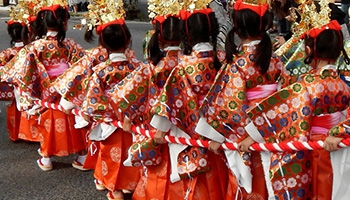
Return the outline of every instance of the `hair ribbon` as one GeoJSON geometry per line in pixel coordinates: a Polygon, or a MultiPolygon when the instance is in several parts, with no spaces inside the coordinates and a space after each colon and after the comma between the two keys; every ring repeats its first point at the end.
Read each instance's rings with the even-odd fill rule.
{"type": "Polygon", "coordinates": [[[9,26],[13,24],[22,24],[20,25],[25,26],[25,23],[23,22],[21,22],[13,20],[9,20],[7,23],[8,27],[9,26]]]}
{"type": "Polygon", "coordinates": [[[185,10],[180,10],[180,17],[182,20],[186,20],[193,14],[195,14],[199,13],[204,14],[208,16],[209,14],[213,12],[214,11],[210,8],[204,8],[206,9],[195,10],[191,11],[193,12],[185,10]]]}
{"type": "MultiPolygon", "coordinates": [[[[53,14],[56,20],[57,18],[55,11],[62,6],[60,4],[54,4],[50,6],[41,7],[40,10],[43,11],[51,11],[53,14]]],[[[67,11],[66,14],[66,20],[68,20],[68,10],[67,6],[63,6],[61,7],[63,8],[67,11]]]]}
{"type": "Polygon", "coordinates": [[[108,26],[110,25],[117,24],[121,25],[125,24],[125,23],[124,19],[117,19],[119,20],[115,20],[104,24],[98,25],[96,29],[96,33],[99,34],[108,26]]]}
{"type": "Polygon", "coordinates": [[[246,3],[241,0],[238,0],[234,5],[234,10],[238,11],[239,10],[248,9],[256,13],[261,17],[265,14],[269,7],[269,5],[267,4],[258,4],[258,5],[246,3]]]}

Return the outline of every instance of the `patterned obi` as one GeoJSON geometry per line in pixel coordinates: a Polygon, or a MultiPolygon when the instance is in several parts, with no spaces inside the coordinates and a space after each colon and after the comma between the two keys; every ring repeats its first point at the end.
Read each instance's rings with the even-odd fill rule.
{"type": "Polygon", "coordinates": [[[247,89],[247,98],[250,102],[252,100],[264,98],[272,94],[277,91],[277,84],[268,84],[264,85],[259,85],[256,87],[249,89],[247,89]]]}
{"type": "Polygon", "coordinates": [[[61,75],[65,71],[69,68],[69,65],[66,63],[56,63],[58,64],[48,65],[50,66],[45,66],[45,68],[50,78],[50,79],[54,79],[61,75]]]}
{"type": "Polygon", "coordinates": [[[341,112],[339,111],[334,113],[328,114],[324,114],[317,116],[313,117],[311,124],[311,135],[316,134],[321,134],[326,135],[332,127],[333,127],[340,123],[345,116],[344,114],[341,112]],[[342,117],[343,115],[344,115],[344,117],[342,117]]]}

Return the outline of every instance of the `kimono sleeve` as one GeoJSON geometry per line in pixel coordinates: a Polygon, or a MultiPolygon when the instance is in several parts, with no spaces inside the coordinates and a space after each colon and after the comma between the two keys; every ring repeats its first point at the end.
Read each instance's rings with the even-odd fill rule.
{"type": "Polygon", "coordinates": [[[159,92],[154,85],[152,81],[152,71],[148,64],[143,66],[139,67],[129,74],[121,81],[117,84],[108,92],[112,102],[111,104],[114,110],[120,109],[122,113],[128,117],[133,121],[145,118],[149,119],[150,117],[147,113],[148,111],[146,110],[149,104],[149,95],[154,95],[159,92]]]}
{"type": "Polygon", "coordinates": [[[80,107],[86,95],[86,92],[88,80],[92,73],[93,73],[92,69],[92,62],[88,56],[84,56],[84,57],[75,63],[54,81],[52,84],[58,92],[60,94],[68,101],[80,107]]]}
{"type": "Polygon", "coordinates": [[[86,54],[85,49],[73,40],[74,39],[67,38],[68,43],[67,45],[70,50],[71,53],[70,58],[70,64],[72,64],[76,62],[80,59],[86,54]]]}
{"type": "Polygon", "coordinates": [[[108,98],[105,94],[105,79],[104,81],[105,76],[99,76],[99,73],[104,75],[104,70],[94,72],[88,80],[88,86],[84,100],[82,106],[82,110],[86,112],[88,114],[95,117],[97,119],[102,119],[104,114],[109,107],[109,103],[108,98]]]}
{"type": "MultiPolygon", "coordinates": [[[[246,95],[246,90],[245,81],[241,77],[240,73],[235,65],[226,64],[222,68],[216,78],[215,83],[207,95],[203,104],[202,111],[202,117],[207,120],[205,121],[210,125],[218,132],[225,137],[230,139],[234,141],[241,137],[245,134],[244,126],[246,125],[248,117],[246,115],[245,111],[248,107],[248,101],[246,95]]],[[[205,132],[200,134],[205,136],[205,132]]]]}
{"type": "Polygon", "coordinates": [[[35,97],[40,97],[40,76],[38,73],[38,69],[37,65],[39,62],[38,56],[36,55],[36,51],[33,51],[33,46],[27,46],[24,48],[22,48],[18,54],[0,70],[1,81],[13,84],[18,86],[22,92],[24,92],[30,96],[35,97]]]}
{"type": "Polygon", "coordinates": [[[245,128],[249,134],[255,141],[272,143],[277,142],[287,142],[295,140],[300,141],[307,141],[310,132],[313,109],[309,91],[304,83],[295,83],[280,90],[256,104],[256,105],[250,108],[247,113],[251,121],[245,128]]]}
{"type": "Polygon", "coordinates": [[[153,113],[156,115],[166,118],[170,122],[182,130],[186,132],[187,128],[192,126],[194,121],[198,121],[199,100],[197,95],[193,91],[191,85],[186,77],[187,75],[183,66],[179,65],[180,66],[175,67],[169,76],[162,91],[159,96],[158,101],[155,105],[153,113]]]}
{"type": "Polygon", "coordinates": [[[4,66],[10,59],[10,53],[11,49],[6,49],[1,52],[0,53],[0,66],[4,66]]]}

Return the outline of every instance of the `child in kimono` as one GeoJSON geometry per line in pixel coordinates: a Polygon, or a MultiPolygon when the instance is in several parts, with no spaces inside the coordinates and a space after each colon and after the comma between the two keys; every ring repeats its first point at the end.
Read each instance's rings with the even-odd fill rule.
{"type": "MultiPolygon", "coordinates": [[[[127,150],[132,143],[132,135],[108,123],[118,119],[118,113],[110,106],[111,100],[108,91],[125,78],[130,73],[135,69],[139,67],[142,63],[133,57],[129,58],[125,53],[131,42],[131,34],[123,18],[116,19],[112,21],[103,21],[95,27],[99,36],[101,45],[108,50],[109,59],[95,66],[93,72],[89,78],[84,99],[81,105],[81,110],[88,115],[93,123],[93,130],[90,134],[90,140],[99,141],[99,148],[97,153],[98,157],[95,165],[94,176],[100,186],[103,186],[108,189],[107,199],[124,199],[123,190],[134,190],[139,180],[139,169],[123,165],[123,161],[127,158],[127,150]]],[[[112,1],[110,6],[115,6],[112,1]]],[[[117,8],[122,9],[122,7],[117,8]]]]}
{"type": "MultiPolygon", "coordinates": [[[[19,134],[20,120],[21,113],[16,109],[16,102],[14,99],[14,95],[13,88],[9,84],[2,82],[0,85],[0,100],[12,100],[12,103],[8,106],[7,111],[7,128],[9,136],[12,141],[16,141],[20,139],[31,141],[38,141],[38,137],[34,136],[28,131],[22,134],[19,134]]],[[[2,67],[14,57],[24,46],[21,35],[23,28],[25,25],[24,23],[12,19],[7,22],[7,29],[8,33],[11,38],[11,43],[13,46],[4,50],[0,52],[0,66],[2,67]]],[[[26,126],[27,131],[29,126],[26,126]]]]}
{"type": "MultiPolygon", "coordinates": [[[[251,123],[245,127],[250,136],[247,140],[242,142],[242,150],[247,151],[249,146],[255,141],[260,143],[264,142],[269,143],[274,143],[298,141],[301,142],[323,140],[327,137],[329,129],[341,122],[345,115],[341,112],[348,108],[350,95],[350,89],[345,82],[340,79],[337,67],[334,65],[342,51],[348,63],[349,60],[343,48],[343,39],[340,31],[341,27],[337,21],[333,20],[319,28],[314,28],[304,34],[307,57],[304,62],[313,68],[310,72],[301,76],[301,81],[295,83],[282,89],[263,100],[248,110],[248,114],[251,119],[251,123]]],[[[271,176],[266,181],[269,194],[269,198],[306,199],[314,198],[321,199],[331,199],[332,177],[332,170],[328,153],[324,150],[315,151],[301,150],[289,152],[288,151],[280,152],[265,152],[262,157],[265,173],[271,176]]],[[[327,149],[327,142],[325,145],[326,150],[335,150],[333,149],[327,149]]]]}
{"type": "MultiPolygon", "coordinates": [[[[144,129],[153,131],[154,130],[149,124],[152,117],[152,109],[156,102],[170,73],[178,64],[181,51],[179,45],[181,41],[181,36],[179,30],[180,19],[176,15],[166,16],[161,15],[156,17],[153,21],[155,29],[148,46],[149,63],[135,70],[129,75],[112,90],[110,95],[115,104],[115,109],[120,109],[125,116],[124,121],[124,130],[130,131],[131,124],[143,127],[144,129]]],[[[175,192],[168,189],[171,184],[169,178],[170,173],[169,152],[167,145],[162,145],[154,143],[153,139],[138,135],[134,135],[135,139],[134,144],[129,148],[133,148],[138,144],[150,144],[143,153],[147,154],[153,150],[159,153],[152,158],[148,159],[144,164],[145,169],[143,174],[133,195],[133,199],[166,199],[171,196],[170,192],[175,192]],[[153,192],[156,190],[160,190],[165,192],[153,192]]],[[[127,164],[136,166],[141,163],[136,164],[130,157],[127,164]]],[[[135,152],[140,153],[137,149],[135,152]]]]}
{"type": "Polygon", "coordinates": [[[42,7],[36,18],[36,23],[41,25],[34,31],[41,38],[29,44],[19,52],[18,56],[5,65],[5,69],[12,68],[10,73],[6,73],[2,76],[2,80],[12,83],[19,92],[19,99],[17,102],[17,106],[20,111],[26,110],[30,115],[39,115],[37,127],[39,134],[41,146],[38,152],[43,157],[37,160],[37,164],[42,170],[47,171],[53,168],[51,160],[51,156],[66,156],[77,153],[79,154],[78,158],[74,160],[73,165],[80,165],[85,161],[86,154],[85,131],[78,130],[74,128],[74,117],[72,114],[68,115],[63,112],[49,108],[42,108],[33,102],[37,100],[41,100],[50,103],[57,104],[60,100],[61,96],[51,87],[51,83],[75,62],[85,55],[85,50],[73,40],[65,37],[69,14],[65,5],[53,4],[48,6],[42,7]]]}
{"type": "MultiPolygon", "coordinates": [[[[181,24],[182,42],[184,46],[184,56],[180,58],[181,62],[172,71],[167,80],[161,93],[158,98],[158,102],[154,106],[154,114],[151,121],[151,126],[157,129],[154,139],[159,144],[164,143],[164,135],[169,134],[178,137],[183,137],[195,139],[202,138],[194,130],[199,118],[199,107],[201,106],[205,96],[214,81],[215,76],[221,65],[216,56],[216,42],[218,31],[218,24],[212,9],[208,8],[197,8],[193,11],[187,10],[181,10],[180,14],[181,20],[181,24]]],[[[222,157],[202,148],[176,144],[168,144],[169,149],[171,169],[170,180],[174,184],[170,187],[177,190],[168,193],[171,194],[170,199],[188,199],[193,200],[206,199],[210,200],[219,199],[223,199],[227,189],[227,176],[223,175],[228,172],[222,157]]]]}
{"type": "MultiPolygon", "coordinates": [[[[13,58],[23,46],[33,41],[34,41],[35,35],[33,31],[35,27],[35,22],[36,16],[30,16],[25,19],[24,17],[28,14],[34,14],[38,10],[37,6],[30,6],[31,3],[36,4],[32,2],[29,3],[21,1],[15,8],[10,10],[10,13],[15,12],[9,16],[23,17],[19,20],[12,20],[8,21],[8,32],[11,38],[11,41],[14,41],[14,47],[5,50],[0,54],[1,66],[2,66],[13,58]]],[[[13,90],[13,88],[9,88],[8,84],[4,83],[0,83],[2,89],[6,88],[6,94],[1,94],[1,98],[4,98],[4,100],[13,99],[10,105],[7,106],[7,129],[11,140],[15,141],[19,139],[29,141],[38,142],[40,139],[38,130],[36,126],[38,117],[34,115],[30,115],[25,111],[20,112],[16,106],[16,99],[13,93],[18,94],[18,92],[13,90]]]]}
{"type": "MultiPolygon", "coordinates": [[[[216,153],[224,141],[236,142],[238,143],[244,140],[248,136],[243,127],[248,123],[248,117],[244,111],[253,105],[261,99],[271,94],[277,90],[277,84],[280,78],[283,66],[279,59],[272,52],[272,47],[270,38],[266,32],[270,25],[272,15],[268,10],[268,4],[263,4],[257,5],[245,3],[241,1],[237,1],[234,5],[234,10],[232,16],[234,27],[228,34],[226,44],[226,53],[227,63],[221,69],[211,90],[206,97],[203,108],[203,113],[196,128],[197,133],[210,139],[209,149],[216,153]],[[234,41],[235,31],[240,38],[241,44],[237,47],[234,41]]],[[[266,190],[264,186],[265,180],[262,169],[259,152],[247,153],[235,151],[225,151],[231,173],[229,175],[233,192],[226,197],[231,199],[238,195],[243,195],[245,199],[255,197],[257,198],[266,199],[266,190]]]]}

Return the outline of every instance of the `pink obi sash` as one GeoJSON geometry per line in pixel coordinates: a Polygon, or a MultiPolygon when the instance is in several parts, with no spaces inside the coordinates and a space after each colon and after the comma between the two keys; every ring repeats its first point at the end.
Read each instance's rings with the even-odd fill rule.
{"type": "Polygon", "coordinates": [[[46,66],[45,67],[46,70],[50,79],[53,79],[59,76],[67,69],[68,69],[69,65],[66,63],[57,63],[57,64],[46,66]]]}
{"type": "Polygon", "coordinates": [[[197,94],[199,105],[200,107],[203,103],[204,99],[206,95],[198,94],[197,94]]]}
{"type": "Polygon", "coordinates": [[[327,134],[330,129],[336,125],[341,122],[341,117],[342,113],[339,111],[334,113],[322,115],[323,116],[317,116],[313,117],[311,124],[311,134],[327,134]]]}
{"type": "Polygon", "coordinates": [[[277,91],[277,84],[268,84],[264,85],[259,85],[253,88],[247,90],[247,98],[248,100],[252,100],[257,99],[264,98],[272,94],[277,91]]]}

